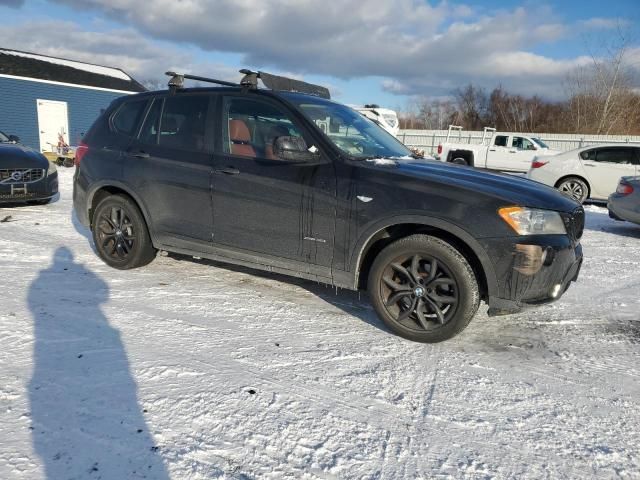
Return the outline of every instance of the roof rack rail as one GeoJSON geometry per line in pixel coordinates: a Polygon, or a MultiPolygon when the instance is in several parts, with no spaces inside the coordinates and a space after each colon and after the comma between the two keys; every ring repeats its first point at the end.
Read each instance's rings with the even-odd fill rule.
{"type": "Polygon", "coordinates": [[[165,74],[171,77],[168,83],[170,90],[175,93],[179,89],[184,88],[184,80],[187,79],[226,86],[239,87],[254,90],[258,88],[258,79],[262,80],[263,84],[268,88],[272,90],[305,93],[323,98],[330,99],[330,93],[327,88],[302,81],[285,77],[274,75],[260,71],[256,72],[246,69],[239,70],[244,76],[240,83],[236,83],[204,77],[186,74],[182,74],[170,71],[165,74]]]}

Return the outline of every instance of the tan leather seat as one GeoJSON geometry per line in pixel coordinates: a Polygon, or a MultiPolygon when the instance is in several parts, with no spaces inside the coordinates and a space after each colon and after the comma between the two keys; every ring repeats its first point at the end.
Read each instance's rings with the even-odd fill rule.
{"type": "Polygon", "coordinates": [[[250,157],[255,157],[256,154],[255,150],[251,144],[251,134],[245,122],[241,120],[229,120],[229,135],[231,144],[230,146],[232,154],[250,157]]]}
{"type": "Polygon", "coordinates": [[[265,157],[268,159],[278,159],[278,158],[274,151],[274,143],[275,139],[282,136],[286,136],[290,135],[289,130],[285,127],[280,125],[271,127],[268,133],[265,137],[265,157]]]}

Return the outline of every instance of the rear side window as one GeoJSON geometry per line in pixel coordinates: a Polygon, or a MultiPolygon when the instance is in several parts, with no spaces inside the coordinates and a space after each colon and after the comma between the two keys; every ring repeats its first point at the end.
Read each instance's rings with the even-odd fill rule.
{"type": "Polygon", "coordinates": [[[156,98],[151,106],[144,122],[139,138],[141,142],[148,145],[156,145],[158,141],[158,137],[160,117],[162,111],[163,99],[161,98],[156,98]]]}
{"type": "Polygon", "coordinates": [[[612,147],[610,148],[606,148],[598,149],[596,155],[596,161],[600,162],[622,164],[635,164],[635,153],[632,148],[624,147],[612,147]]]}
{"type": "Polygon", "coordinates": [[[508,138],[510,137],[506,136],[498,135],[500,136],[496,136],[495,139],[494,145],[496,146],[507,147],[508,138]]]}
{"type": "Polygon", "coordinates": [[[580,157],[584,160],[590,160],[595,161],[596,157],[596,151],[597,150],[593,149],[591,150],[587,150],[580,153],[580,157]]]}
{"type": "Polygon", "coordinates": [[[209,101],[209,95],[177,95],[165,98],[158,134],[158,145],[186,151],[201,152],[205,150],[206,145],[205,138],[206,124],[209,101]]]}
{"type": "Polygon", "coordinates": [[[113,126],[117,132],[129,136],[134,136],[144,111],[147,104],[147,99],[139,100],[125,102],[118,110],[112,120],[113,126]]]}

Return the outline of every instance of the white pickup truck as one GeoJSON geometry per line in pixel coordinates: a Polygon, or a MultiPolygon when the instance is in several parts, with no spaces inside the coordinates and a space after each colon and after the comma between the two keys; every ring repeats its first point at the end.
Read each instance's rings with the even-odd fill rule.
{"type": "Polygon", "coordinates": [[[464,143],[461,135],[462,127],[450,125],[445,142],[438,146],[436,158],[444,162],[508,172],[514,172],[525,173],[529,171],[533,158],[548,155],[554,155],[560,153],[560,151],[550,149],[544,142],[537,138],[520,134],[502,133],[497,133],[494,128],[485,127],[480,144],[464,143]],[[458,132],[458,142],[449,141],[454,130],[458,132]]]}

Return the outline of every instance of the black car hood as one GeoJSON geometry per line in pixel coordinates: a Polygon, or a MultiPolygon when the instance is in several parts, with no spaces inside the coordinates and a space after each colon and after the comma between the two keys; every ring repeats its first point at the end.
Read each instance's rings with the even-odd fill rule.
{"type": "Polygon", "coordinates": [[[499,200],[506,205],[515,205],[566,212],[571,212],[580,205],[551,187],[521,177],[468,167],[453,165],[431,160],[400,160],[393,165],[382,162],[377,168],[390,168],[401,174],[450,186],[452,188],[462,188],[489,196],[499,200]]]}
{"type": "Polygon", "coordinates": [[[0,143],[0,169],[23,168],[42,168],[47,169],[49,165],[48,160],[40,153],[28,147],[19,144],[7,143],[0,143]]]}

